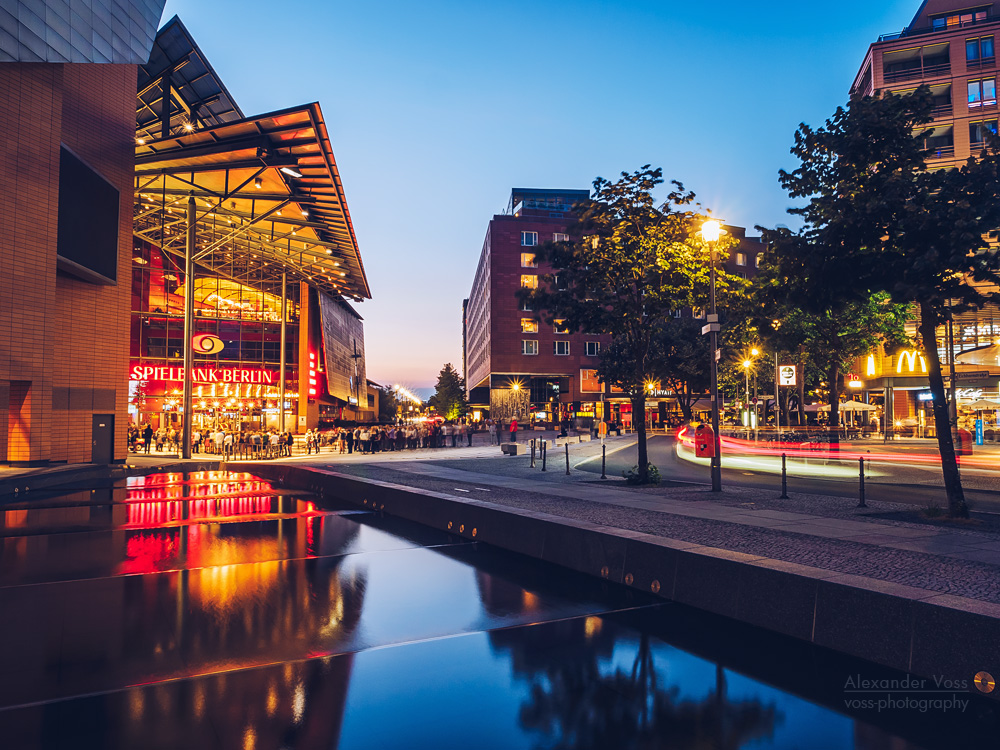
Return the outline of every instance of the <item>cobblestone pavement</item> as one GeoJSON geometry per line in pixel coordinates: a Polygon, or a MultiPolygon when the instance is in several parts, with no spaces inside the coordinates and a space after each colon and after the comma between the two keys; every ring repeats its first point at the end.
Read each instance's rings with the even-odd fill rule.
{"type": "MultiPolygon", "coordinates": [[[[672,513],[661,509],[635,507],[547,494],[568,480],[582,492],[598,483],[619,490],[626,489],[622,480],[601,482],[594,474],[566,477],[564,463],[546,476],[519,459],[476,459],[468,461],[423,463],[424,473],[434,467],[467,469],[469,481],[423,473],[413,465],[347,464],[314,465],[335,471],[520,508],[761,556],[1000,604],[1000,546],[995,535],[973,530],[961,532],[975,537],[969,541],[995,542],[998,555],[984,562],[881,545],[877,525],[913,527],[916,535],[921,526],[869,518],[841,509],[844,498],[799,497],[796,502],[807,503],[810,515],[825,510],[832,516],[848,515],[852,521],[869,521],[874,532],[866,542],[822,537],[803,533],[672,513]],[[537,492],[505,487],[489,480],[490,473],[498,478],[522,475],[536,480],[537,492]]],[[[641,495],[656,492],[711,508],[719,501],[707,502],[704,488],[668,487],[635,493],[637,503],[646,502],[641,495]]],[[[732,490],[725,492],[721,503],[738,508],[765,500],[759,490],[732,490]]],[[[872,512],[891,510],[893,504],[881,503],[872,512]]],[[[805,510],[793,504],[783,510],[805,510]]],[[[913,506],[895,506],[911,511],[913,506]]]]}

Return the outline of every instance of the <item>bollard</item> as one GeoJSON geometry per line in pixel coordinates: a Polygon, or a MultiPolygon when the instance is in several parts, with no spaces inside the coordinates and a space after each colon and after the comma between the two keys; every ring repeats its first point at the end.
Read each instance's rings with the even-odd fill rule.
{"type": "Polygon", "coordinates": [[[602,445],[602,470],[601,479],[607,479],[606,472],[606,445],[602,445]]]}
{"type": "Polygon", "coordinates": [[[788,499],[787,488],[787,455],[783,453],[781,457],[782,459],[782,471],[781,478],[782,492],[779,499],[788,499]]]}
{"type": "Polygon", "coordinates": [[[565,451],[566,473],[566,475],[570,475],[569,456],[568,447],[568,443],[564,445],[565,451]]]}
{"type": "Polygon", "coordinates": [[[547,446],[547,441],[543,439],[541,443],[542,465],[541,469],[544,473],[546,470],[547,446]]]}
{"type": "Polygon", "coordinates": [[[864,460],[862,456],[859,460],[859,465],[860,469],[859,474],[859,499],[858,508],[867,508],[865,494],[865,483],[864,460]]]}
{"type": "Polygon", "coordinates": [[[536,440],[532,438],[531,443],[531,457],[530,468],[535,468],[535,460],[536,440]]]}

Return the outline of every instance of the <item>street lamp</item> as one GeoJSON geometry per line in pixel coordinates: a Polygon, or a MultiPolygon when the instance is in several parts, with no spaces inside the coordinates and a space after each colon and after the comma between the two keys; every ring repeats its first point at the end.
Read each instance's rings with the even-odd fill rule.
{"type": "Polygon", "coordinates": [[[724,231],[720,223],[715,220],[708,220],[702,225],[701,232],[703,240],[709,245],[710,253],[710,312],[707,318],[707,325],[703,327],[702,332],[710,334],[710,357],[712,424],[715,444],[711,464],[711,480],[713,492],[721,492],[721,454],[720,409],[718,387],[718,361],[719,357],[718,336],[721,329],[716,306],[716,272],[717,244],[724,231]]]}

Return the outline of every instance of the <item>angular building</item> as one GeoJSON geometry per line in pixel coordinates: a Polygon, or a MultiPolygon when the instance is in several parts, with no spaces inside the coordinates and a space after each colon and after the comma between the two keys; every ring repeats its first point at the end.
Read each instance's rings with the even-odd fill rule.
{"type": "MultiPolygon", "coordinates": [[[[590,196],[588,190],[513,189],[506,213],[494,216],[489,225],[469,298],[463,302],[463,360],[470,409],[506,420],[515,415],[524,423],[550,424],[571,418],[586,426],[590,420],[603,418],[626,424],[631,423],[630,404],[624,395],[600,382],[596,373],[602,348],[612,341],[609,335],[572,332],[557,325],[547,325],[538,311],[521,304],[515,295],[520,287],[537,287],[540,277],[552,271],[536,260],[535,248],[541,244],[566,238],[573,221],[572,205],[590,196]]],[[[728,227],[740,241],[727,262],[729,272],[747,277],[754,275],[763,246],[758,238],[746,238],[744,229],[728,227]]],[[[647,409],[662,416],[670,405],[659,399],[647,405],[647,409]]]]}
{"type": "Polygon", "coordinates": [[[108,3],[80,2],[10,2],[0,9],[0,128],[4,134],[0,177],[0,389],[0,462],[29,465],[57,462],[109,461],[124,454],[126,429],[129,299],[132,257],[132,201],[134,174],[135,96],[138,65],[147,62],[164,0],[114,0],[108,3]]]}

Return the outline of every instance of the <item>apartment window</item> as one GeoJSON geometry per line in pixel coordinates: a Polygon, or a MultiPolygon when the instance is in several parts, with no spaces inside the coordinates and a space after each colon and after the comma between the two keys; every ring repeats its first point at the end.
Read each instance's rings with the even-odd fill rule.
{"type": "Polygon", "coordinates": [[[521,267],[526,268],[537,268],[537,264],[536,255],[533,253],[521,253],[521,267]]]}
{"type": "Polygon", "coordinates": [[[553,233],[553,242],[569,242],[569,235],[564,233],[553,233]]]}
{"type": "Polygon", "coordinates": [[[968,81],[968,92],[969,108],[975,108],[985,106],[995,106],[997,102],[996,95],[996,87],[995,78],[990,78],[974,81],[968,81]]]}
{"type": "Polygon", "coordinates": [[[538,275],[521,275],[521,287],[528,289],[538,289],[538,275]]]}
{"type": "Polygon", "coordinates": [[[994,37],[992,36],[973,39],[968,39],[966,43],[967,62],[974,66],[993,61],[995,57],[994,37]]]}
{"type": "Polygon", "coordinates": [[[538,355],[538,340],[522,340],[522,355],[538,355]]]}
{"type": "Polygon", "coordinates": [[[756,268],[760,268],[762,255],[758,254],[754,256],[754,265],[756,268]]]}
{"type": "Polygon", "coordinates": [[[521,234],[521,245],[527,247],[538,246],[538,232],[527,232],[523,231],[521,234]]]}
{"type": "Polygon", "coordinates": [[[521,318],[521,333],[538,333],[539,328],[538,321],[532,318],[521,318]]]}
{"type": "Polygon", "coordinates": [[[990,134],[997,135],[998,122],[994,119],[985,121],[973,122],[969,124],[970,132],[970,144],[975,148],[984,146],[990,134]]]}
{"type": "Polygon", "coordinates": [[[705,317],[705,309],[701,307],[693,307],[692,310],[692,317],[696,319],[701,319],[705,317]]]}
{"type": "Polygon", "coordinates": [[[568,356],[570,353],[570,341],[553,341],[554,349],[554,354],[560,356],[568,356]]]}
{"type": "Polygon", "coordinates": [[[746,254],[744,253],[736,253],[736,264],[740,266],[747,266],[746,254]]]}
{"type": "Polygon", "coordinates": [[[591,357],[596,357],[600,355],[600,342],[586,342],[586,356],[591,357]]]}
{"type": "Polygon", "coordinates": [[[529,300],[522,301],[521,309],[522,311],[529,312],[534,311],[529,300]]]}
{"type": "Polygon", "coordinates": [[[954,13],[932,19],[932,29],[936,31],[944,30],[950,28],[962,27],[987,21],[989,17],[989,11],[985,9],[981,10],[971,10],[958,13],[954,13]]]}
{"type": "Polygon", "coordinates": [[[554,333],[559,334],[569,334],[570,332],[569,328],[565,325],[565,321],[561,319],[557,319],[553,321],[554,323],[554,333]]]}

